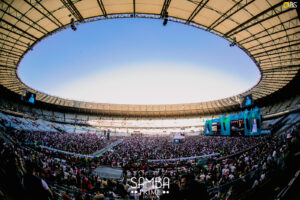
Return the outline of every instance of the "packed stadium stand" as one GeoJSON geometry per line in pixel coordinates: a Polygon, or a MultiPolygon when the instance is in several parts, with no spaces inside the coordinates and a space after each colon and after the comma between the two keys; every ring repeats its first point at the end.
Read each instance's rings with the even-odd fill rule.
{"type": "Polygon", "coordinates": [[[112,1],[102,0],[44,0],[40,1],[20,0],[0,1],[0,186],[0,199],[8,200],[29,199],[97,200],[104,199],[166,199],[179,200],[202,199],[266,199],[299,199],[300,148],[300,108],[299,71],[300,67],[299,40],[299,9],[296,2],[287,2],[276,0],[243,0],[235,1],[203,0],[199,1],[187,0],[133,0],[112,1]],[[60,98],[37,91],[24,84],[18,75],[17,69],[24,56],[37,44],[51,35],[69,28],[76,30],[77,25],[94,21],[119,18],[148,18],[161,20],[165,24],[168,20],[201,29],[222,37],[246,53],[259,69],[261,77],[258,83],[251,89],[241,94],[215,101],[181,104],[149,105],[136,105],[93,103],[60,98]],[[253,96],[253,103],[247,107],[242,106],[243,98],[249,95],[253,96]]]}

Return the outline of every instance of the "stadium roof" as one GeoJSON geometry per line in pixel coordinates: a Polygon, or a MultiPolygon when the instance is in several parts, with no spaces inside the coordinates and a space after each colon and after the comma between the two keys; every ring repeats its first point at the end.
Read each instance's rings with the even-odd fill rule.
{"type": "Polygon", "coordinates": [[[111,115],[146,116],[194,115],[198,114],[217,113],[228,111],[239,106],[241,97],[251,93],[254,100],[261,99],[275,93],[290,83],[296,76],[300,67],[300,34],[299,17],[293,3],[287,3],[277,0],[149,0],[120,0],[116,1],[106,0],[6,0],[0,2],[0,84],[15,93],[22,95],[27,90],[36,93],[37,101],[68,108],[72,108],[98,111],[99,113],[111,115]],[[38,42],[55,33],[71,27],[71,18],[75,20],[75,25],[91,21],[118,18],[143,18],[164,19],[168,12],[168,20],[193,26],[220,36],[233,43],[247,53],[260,70],[261,74],[261,79],[257,85],[242,94],[228,98],[207,102],[184,104],[156,105],[129,105],[93,103],[70,100],[52,96],[36,91],[26,85],[18,78],[17,69],[24,55],[34,47],[38,42]]]}

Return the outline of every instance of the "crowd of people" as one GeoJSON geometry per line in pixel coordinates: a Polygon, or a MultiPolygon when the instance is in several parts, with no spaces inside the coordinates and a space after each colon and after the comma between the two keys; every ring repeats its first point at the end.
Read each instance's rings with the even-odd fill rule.
{"type": "MultiPolygon", "coordinates": [[[[1,180],[10,180],[5,182],[11,190],[20,192],[15,194],[27,199],[79,199],[83,200],[108,198],[113,199],[143,199],[143,195],[132,193],[132,183],[129,178],[146,177],[150,179],[154,177],[167,177],[171,179],[170,193],[161,195],[160,199],[192,199],[191,195],[198,194],[204,198],[223,199],[229,198],[233,195],[259,186],[263,181],[271,176],[273,171],[283,166],[285,155],[294,142],[295,138],[299,138],[299,126],[295,126],[280,137],[241,137],[195,136],[186,137],[183,143],[175,144],[170,137],[127,137],[119,144],[99,157],[89,159],[61,153],[42,148],[38,144],[78,153],[89,154],[106,146],[108,141],[95,135],[81,134],[21,131],[12,129],[3,129],[5,140],[0,137],[1,173],[5,177],[1,180]],[[108,165],[112,167],[122,167],[124,176],[122,180],[114,180],[97,177],[92,171],[99,165],[108,165]],[[151,159],[166,159],[205,155],[219,152],[221,156],[202,160],[194,159],[182,161],[147,162],[151,159]],[[30,143],[35,143],[35,145],[26,145],[30,143]]],[[[112,138],[113,142],[118,138],[112,138]]]]}
{"type": "Polygon", "coordinates": [[[116,137],[109,140],[105,137],[94,134],[84,133],[79,133],[81,134],[76,133],[56,132],[52,132],[30,131],[16,131],[16,136],[19,141],[26,144],[31,144],[29,143],[40,145],[57,149],[69,152],[84,154],[91,154],[97,152],[116,140],[116,137]]]}
{"type": "MultiPolygon", "coordinates": [[[[142,167],[149,160],[169,159],[189,157],[220,153],[223,156],[235,153],[258,144],[263,140],[259,137],[246,138],[242,137],[211,137],[200,135],[196,136],[185,137],[185,142],[176,144],[172,141],[172,137],[130,137],[124,138],[123,142],[112,149],[112,151],[107,152],[101,157],[99,162],[104,165],[109,165],[112,167],[136,167],[134,168],[142,167]]],[[[164,164],[169,165],[169,162],[164,162],[164,164]]]]}

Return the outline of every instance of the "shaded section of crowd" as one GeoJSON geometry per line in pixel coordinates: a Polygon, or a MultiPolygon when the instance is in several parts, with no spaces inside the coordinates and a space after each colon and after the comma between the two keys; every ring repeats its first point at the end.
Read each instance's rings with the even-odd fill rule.
{"type": "MultiPolygon", "coordinates": [[[[236,137],[209,137],[203,136],[187,137],[185,143],[175,144],[169,141],[170,138],[160,138],[154,137],[142,138],[127,138],[119,145],[99,158],[89,159],[79,158],[75,156],[66,155],[39,148],[38,146],[24,146],[28,132],[23,135],[16,130],[5,131],[5,135],[9,138],[11,142],[0,139],[1,161],[1,180],[7,185],[10,192],[18,197],[33,199],[103,199],[103,197],[115,199],[120,198],[127,199],[131,198],[138,199],[143,198],[131,193],[132,188],[131,177],[146,177],[150,179],[158,176],[171,178],[170,194],[161,195],[161,199],[194,199],[194,195],[207,196],[206,187],[210,193],[210,197],[214,199],[228,199],[250,189],[254,189],[275,173],[286,168],[286,153],[297,151],[294,143],[299,140],[299,127],[296,126],[278,137],[256,137],[252,138],[236,137]],[[148,163],[147,159],[171,158],[212,153],[220,152],[226,157],[221,160],[211,160],[198,165],[197,160],[168,163],[148,163]],[[124,180],[109,180],[96,177],[91,173],[97,165],[109,165],[113,167],[124,167],[124,180]],[[257,145],[248,151],[232,156],[228,156],[247,148],[257,145]],[[65,187],[70,189],[74,192],[68,192],[58,187],[65,187]],[[60,195],[58,191],[62,191],[60,195]]],[[[59,142],[55,137],[48,137],[54,140],[49,139],[49,144],[54,144],[59,142]]],[[[81,151],[84,146],[76,145],[76,151],[81,151]]],[[[35,133],[31,132],[29,138],[34,138],[35,133]]],[[[43,132],[36,134],[43,136],[43,132]]]]}
{"type": "Polygon", "coordinates": [[[83,133],[80,134],[76,133],[70,133],[62,132],[64,133],[51,132],[29,131],[20,131],[16,130],[16,136],[18,140],[23,143],[32,143],[49,147],[65,151],[83,154],[91,154],[99,150],[100,150],[117,140],[116,138],[112,138],[109,140],[104,137],[95,134],[83,133]]]}

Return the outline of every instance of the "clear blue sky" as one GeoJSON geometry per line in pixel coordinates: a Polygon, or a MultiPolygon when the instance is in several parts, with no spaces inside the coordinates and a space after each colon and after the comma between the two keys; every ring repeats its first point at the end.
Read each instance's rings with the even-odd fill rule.
{"type": "Polygon", "coordinates": [[[104,20],[80,25],[75,32],[70,29],[60,32],[42,41],[27,54],[21,63],[18,72],[23,82],[33,88],[46,93],[71,99],[108,103],[156,104],[163,103],[188,103],[218,99],[238,94],[254,86],[259,79],[259,71],[247,55],[237,47],[229,48],[229,42],[215,35],[186,25],[170,22],[164,27],[161,20],[139,19],[115,19],[113,20],[104,20]]]}

